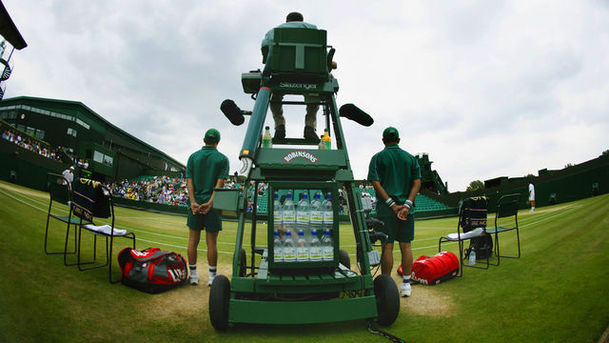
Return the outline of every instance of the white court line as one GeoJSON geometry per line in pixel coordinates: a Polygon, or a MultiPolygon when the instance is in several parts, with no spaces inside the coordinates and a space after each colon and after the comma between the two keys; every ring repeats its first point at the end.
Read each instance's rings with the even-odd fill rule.
{"type": "Polygon", "coordinates": [[[33,205],[18,198],[8,193],[7,193],[2,189],[0,189],[0,193],[2,193],[7,196],[15,200],[33,208],[38,210],[42,212],[47,212],[47,210],[46,209],[42,209],[33,205]]]}
{"type": "MultiPolygon", "coordinates": [[[[0,189],[0,193],[2,193],[7,196],[17,201],[33,208],[42,212],[47,213],[48,209],[42,209],[38,207],[20,199],[10,194],[5,192],[4,190],[0,189]]],[[[153,241],[148,240],[141,238],[137,238],[137,241],[143,241],[151,243],[160,244],[167,246],[177,247],[186,249],[188,247],[175,245],[153,241]]],[[[155,233],[137,229],[138,230],[134,230],[133,228],[127,228],[131,230],[137,231],[155,234],[155,233]]],[[[232,243],[218,242],[218,244],[229,245],[233,246],[236,244],[232,243]]],[[[173,238],[181,238],[183,237],[176,236],[164,235],[173,238]]],[[[220,253],[228,254],[228,253],[232,254],[232,252],[223,251],[220,253]]],[[[198,249],[198,251],[202,251],[206,252],[206,249],[198,249]]],[[[158,235],[163,235],[162,233],[158,235]]]]}
{"type": "MultiPolygon", "coordinates": [[[[565,211],[537,220],[519,225],[521,228],[547,221],[555,217],[565,215],[567,211],[570,211],[581,207],[584,205],[575,205],[565,209],[565,211]]],[[[181,240],[187,240],[188,238],[159,233],[145,230],[122,226],[127,229],[144,233],[181,240]]],[[[40,208],[18,198],[8,193],[4,190],[0,188],[0,192],[9,197],[17,201],[29,206],[42,212],[47,212],[46,208],[40,208]]],[[[178,248],[187,249],[187,247],[143,239],[144,238],[139,238],[136,240],[178,248]]],[[[412,251],[434,248],[438,245],[432,245],[434,246],[414,247],[413,246],[412,251]]],[[[426,238],[428,239],[414,240],[418,242],[435,240],[440,238],[426,238]]],[[[218,242],[219,245],[227,245],[234,246],[235,243],[218,242]]],[[[38,203],[44,204],[43,202],[24,196],[31,201],[38,203]]],[[[353,248],[357,245],[353,244],[354,245],[343,245],[344,248],[353,248]]],[[[226,254],[231,254],[234,252],[230,252],[218,250],[219,253],[226,254]]],[[[393,254],[395,255],[400,253],[399,249],[394,249],[393,254]]],[[[443,244],[456,244],[456,242],[447,242],[443,244]]],[[[198,249],[198,251],[206,252],[206,249],[198,249]]],[[[529,216],[528,215],[526,219],[535,219],[529,216]]],[[[230,230],[222,230],[226,232],[230,230]]],[[[349,255],[355,256],[353,253],[349,255]]],[[[234,229],[229,231],[235,231],[234,229]]],[[[16,193],[21,194],[16,191],[16,193]]]]}

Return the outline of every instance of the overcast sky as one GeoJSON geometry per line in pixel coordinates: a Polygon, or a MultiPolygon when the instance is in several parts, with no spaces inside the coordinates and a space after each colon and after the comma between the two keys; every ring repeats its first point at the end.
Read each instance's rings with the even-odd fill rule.
{"type": "MultiPolygon", "coordinates": [[[[218,109],[223,99],[232,98],[244,109],[252,109],[253,101],[241,90],[240,73],[261,67],[260,42],[267,30],[285,21],[286,14],[294,10],[302,12],[306,21],[328,30],[328,43],[335,47],[338,70],[332,72],[340,83],[337,104],[354,103],[372,115],[376,122],[369,129],[349,121],[342,122],[355,178],[365,178],[370,157],[382,148],[381,133],[389,125],[399,128],[402,148],[414,154],[426,152],[451,192],[464,190],[471,181],[503,176],[516,177],[535,174],[542,168],[561,169],[568,163],[580,163],[596,157],[609,147],[609,6],[605,1],[289,1],[160,1],[1,0],[29,46],[14,55],[15,70],[7,84],[6,97],[31,96],[80,101],[111,122],[185,164],[188,156],[202,145],[202,135],[210,126],[219,129],[223,138],[218,149],[230,158],[231,173],[239,168],[238,156],[247,125],[233,127],[218,109]]],[[[302,136],[305,109],[286,112],[288,136],[302,136]]],[[[266,125],[274,126],[269,112],[266,125]]]]}

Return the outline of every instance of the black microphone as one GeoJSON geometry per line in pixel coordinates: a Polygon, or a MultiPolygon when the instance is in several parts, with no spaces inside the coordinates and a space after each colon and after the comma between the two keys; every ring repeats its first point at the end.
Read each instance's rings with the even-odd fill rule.
{"type": "Polygon", "coordinates": [[[371,126],[374,122],[373,118],[365,112],[363,111],[353,104],[345,104],[339,108],[339,112],[340,116],[354,121],[366,127],[371,126]]]}
{"type": "Polygon", "coordinates": [[[236,105],[234,101],[229,99],[225,99],[221,104],[220,108],[223,113],[227,118],[233,125],[238,126],[244,123],[244,117],[240,108],[236,105]]]}

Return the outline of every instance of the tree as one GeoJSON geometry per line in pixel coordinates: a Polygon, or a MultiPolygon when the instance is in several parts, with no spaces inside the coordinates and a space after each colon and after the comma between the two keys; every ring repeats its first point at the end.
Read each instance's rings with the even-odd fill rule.
{"type": "Polygon", "coordinates": [[[482,189],[484,189],[484,184],[482,181],[478,180],[475,180],[471,182],[467,188],[466,191],[474,191],[482,189]]]}

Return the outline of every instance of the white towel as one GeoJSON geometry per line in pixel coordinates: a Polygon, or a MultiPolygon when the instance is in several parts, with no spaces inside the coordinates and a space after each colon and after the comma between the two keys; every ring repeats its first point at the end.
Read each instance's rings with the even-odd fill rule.
{"type": "MultiPolygon", "coordinates": [[[[88,224],[83,226],[89,230],[101,233],[107,235],[111,235],[112,233],[112,228],[111,226],[106,224],[107,225],[96,226],[92,224],[88,224]]],[[[121,236],[126,234],[127,230],[114,228],[114,236],[121,236]]]]}
{"type": "MultiPolygon", "coordinates": [[[[461,239],[461,240],[465,240],[480,236],[484,232],[484,228],[476,228],[476,229],[460,235],[461,239]]],[[[458,240],[460,236],[456,233],[452,233],[446,236],[451,240],[458,240]]]]}

